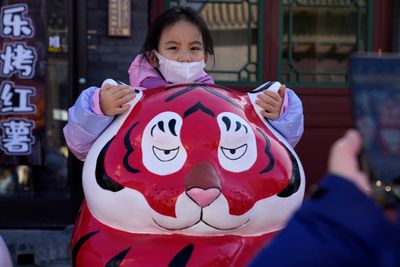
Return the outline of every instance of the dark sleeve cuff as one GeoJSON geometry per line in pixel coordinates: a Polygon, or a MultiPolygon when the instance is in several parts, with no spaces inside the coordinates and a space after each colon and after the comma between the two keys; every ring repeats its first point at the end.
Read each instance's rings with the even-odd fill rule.
{"type": "Polygon", "coordinates": [[[362,192],[351,182],[337,175],[327,174],[320,184],[319,188],[305,205],[303,215],[306,216],[308,212],[311,216],[315,212],[352,235],[356,235],[360,239],[377,249],[393,233],[393,227],[385,218],[383,212],[374,201],[362,192]]]}

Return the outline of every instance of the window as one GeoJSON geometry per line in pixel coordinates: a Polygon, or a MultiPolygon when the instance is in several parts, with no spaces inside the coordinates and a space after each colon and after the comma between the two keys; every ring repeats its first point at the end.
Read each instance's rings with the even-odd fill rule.
{"type": "Polygon", "coordinates": [[[205,20],[211,31],[215,47],[215,62],[210,61],[207,68],[218,83],[237,85],[254,85],[263,81],[262,73],[267,73],[266,66],[262,65],[263,57],[272,58],[276,56],[263,53],[264,41],[269,40],[278,40],[272,47],[278,47],[277,77],[272,75],[274,79],[278,79],[290,86],[321,86],[340,87],[347,86],[347,60],[349,55],[354,52],[371,51],[372,15],[372,0],[281,0],[280,3],[277,27],[279,27],[278,36],[271,36],[275,33],[264,31],[271,26],[266,24],[274,14],[264,7],[264,1],[239,0],[235,1],[201,0],[187,0],[185,1],[167,1],[169,6],[180,4],[189,5],[199,12],[205,20]]]}
{"type": "Polygon", "coordinates": [[[282,0],[281,5],[282,29],[280,39],[281,46],[280,71],[280,79],[288,84],[293,83],[297,85],[328,85],[339,86],[347,83],[347,58],[353,52],[371,50],[370,38],[371,26],[371,0],[282,0]]]}

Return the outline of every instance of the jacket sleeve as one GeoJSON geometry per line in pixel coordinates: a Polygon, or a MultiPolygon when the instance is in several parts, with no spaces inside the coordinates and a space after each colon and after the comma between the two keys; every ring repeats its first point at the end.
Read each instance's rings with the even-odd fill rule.
{"type": "Polygon", "coordinates": [[[97,88],[95,87],[90,87],[82,92],[73,106],[68,109],[68,121],[63,130],[65,139],[68,146],[72,153],[80,160],[84,160],[92,144],[105,129],[110,125],[114,118],[113,116],[108,116],[97,114],[92,110],[92,101],[93,95],[97,88]]]}
{"type": "Polygon", "coordinates": [[[274,120],[269,120],[270,124],[278,131],[279,131],[292,147],[296,145],[300,139],[304,131],[304,125],[303,108],[302,103],[298,96],[294,92],[292,89],[286,88],[288,99],[288,104],[286,109],[278,119],[274,120]]]}
{"type": "Polygon", "coordinates": [[[10,254],[7,246],[2,237],[0,235],[0,266],[5,267],[13,267],[10,254]]]}
{"type": "Polygon", "coordinates": [[[375,266],[388,267],[400,266],[400,244],[398,240],[400,232],[399,226],[389,223],[378,206],[352,183],[338,176],[328,175],[317,191],[302,206],[290,220],[285,229],[260,252],[250,266],[278,266],[282,267],[329,266],[358,266],[371,267],[375,266]]]}

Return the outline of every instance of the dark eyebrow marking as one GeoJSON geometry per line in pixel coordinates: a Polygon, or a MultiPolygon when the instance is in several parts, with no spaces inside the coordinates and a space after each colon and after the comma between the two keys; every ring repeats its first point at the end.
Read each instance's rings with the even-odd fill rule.
{"type": "Polygon", "coordinates": [[[165,132],[164,128],[164,124],[163,121],[159,121],[158,123],[154,125],[151,129],[151,133],[150,133],[153,138],[153,132],[156,126],[157,126],[159,127],[161,131],[165,132]]]}
{"type": "Polygon", "coordinates": [[[175,119],[171,119],[168,124],[169,129],[171,133],[175,136],[177,136],[176,132],[175,131],[176,121],[175,119]]]}
{"type": "Polygon", "coordinates": [[[238,121],[236,123],[236,127],[235,131],[238,131],[242,126],[244,128],[246,133],[248,133],[248,129],[247,129],[246,125],[243,124],[238,121]]]}
{"type": "Polygon", "coordinates": [[[224,116],[223,115],[222,120],[225,124],[226,125],[227,131],[229,131],[231,123],[230,119],[228,117],[224,116]]]}
{"type": "Polygon", "coordinates": [[[248,133],[248,127],[247,129],[246,125],[242,124],[242,125],[245,129],[246,133],[248,133]]]}
{"type": "Polygon", "coordinates": [[[241,123],[237,121],[236,124],[235,132],[236,130],[236,132],[241,128],[242,124],[241,123]]]}
{"type": "MultiPolygon", "coordinates": [[[[176,121],[175,119],[171,119],[168,123],[168,126],[171,133],[175,136],[177,136],[175,129],[176,121]]],[[[151,133],[150,133],[153,138],[153,132],[156,126],[158,126],[161,131],[165,133],[164,123],[163,121],[159,121],[158,123],[154,125],[151,129],[151,133]]]]}
{"type": "MultiPolygon", "coordinates": [[[[178,97],[195,89],[201,88],[214,95],[220,98],[221,98],[227,102],[241,110],[243,110],[241,106],[228,97],[222,94],[203,84],[199,83],[198,84],[194,84],[175,93],[166,98],[165,102],[169,102],[178,97]]],[[[165,90],[169,90],[177,87],[182,85],[178,85],[176,86],[171,86],[165,89],[165,90]]]]}
{"type": "Polygon", "coordinates": [[[164,122],[163,121],[159,121],[158,124],[158,126],[162,132],[165,132],[164,127],[164,122]]]}
{"type": "Polygon", "coordinates": [[[150,133],[153,138],[153,133],[154,129],[156,126],[156,124],[152,126],[154,127],[151,128],[151,133],[150,133]]]}
{"type": "Polygon", "coordinates": [[[198,110],[200,110],[209,115],[212,117],[215,117],[215,115],[212,110],[211,110],[206,107],[199,101],[194,105],[185,111],[184,116],[184,118],[192,114],[198,110]]]}

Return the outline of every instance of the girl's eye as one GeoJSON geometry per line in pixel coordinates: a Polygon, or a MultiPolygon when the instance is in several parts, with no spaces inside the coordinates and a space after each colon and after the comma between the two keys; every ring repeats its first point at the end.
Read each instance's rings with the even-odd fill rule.
{"type": "Polygon", "coordinates": [[[201,48],[199,47],[192,47],[191,50],[200,51],[201,51],[201,48]]]}
{"type": "Polygon", "coordinates": [[[176,51],[178,48],[176,47],[169,47],[168,50],[176,51]]]}

